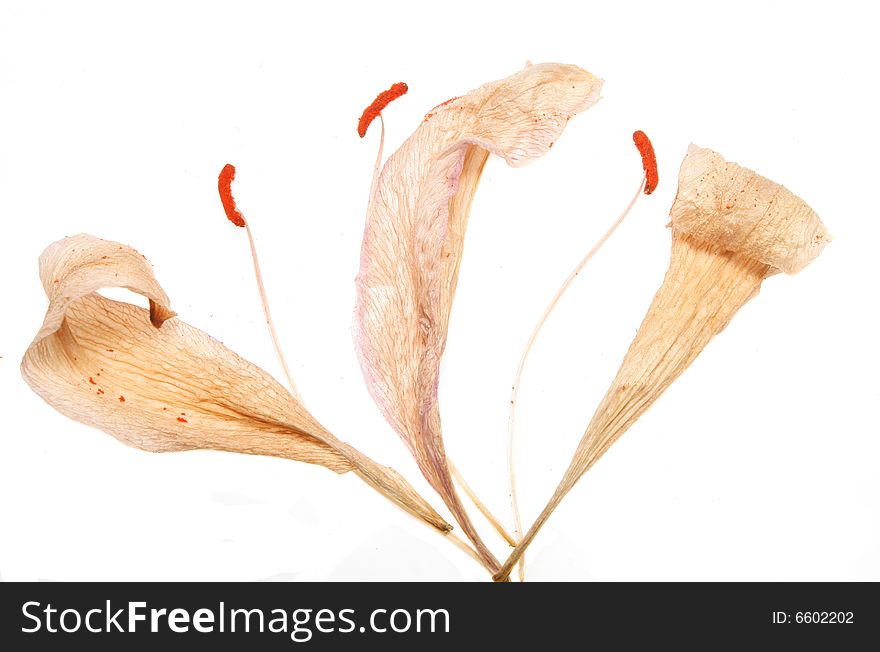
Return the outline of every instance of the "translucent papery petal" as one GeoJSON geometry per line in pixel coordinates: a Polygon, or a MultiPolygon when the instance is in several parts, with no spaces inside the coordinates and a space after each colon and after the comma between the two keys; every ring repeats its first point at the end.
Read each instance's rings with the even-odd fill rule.
{"type": "Polygon", "coordinates": [[[792,274],[801,270],[818,255],[831,240],[831,236],[815,212],[801,199],[784,187],[736,163],[728,162],[716,151],[691,145],[680,168],[678,192],[670,213],[673,231],[713,245],[725,251],[730,251],[769,265],[774,270],[792,274]]]}
{"type": "Polygon", "coordinates": [[[380,410],[410,448],[427,479],[442,496],[467,531],[469,526],[457,503],[445,459],[436,403],[440,361],[446,341],[448,320],[455,291],[469,209],[487,155],[496,154],[516,168],[548,151],[573,115],[597,102],[602,81],[573,65],[545,64],[532,66],[504,80],[492,82],[437,108],[385,164],[369,204],[358,279],[355,324],[356,345],[368,387],[380,410]]]}

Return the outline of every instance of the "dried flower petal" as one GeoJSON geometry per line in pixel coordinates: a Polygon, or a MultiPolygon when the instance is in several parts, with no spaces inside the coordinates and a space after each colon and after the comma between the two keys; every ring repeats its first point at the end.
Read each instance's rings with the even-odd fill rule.
{"type": "Polygon", "coordinates": [[[69,417],[105,431],[130,446],[156,452],[208,449],[281,457],[324,466],[338,473],[354,471],[407,511],[445,531],[450,527],[394,471],[380,466],[328,432],[268,373],[248,362],[205,333],[173,317],[168,298],[153,276],[150,263],[131,247],[80,234],[51,244],[40,258],[40,277],[50,301],[44,323],[20,364],[22,375],[31,388],[55,409],[69,417]],[[98,288],[123,287],[149,298],[150,311],[98,295],[98,288]],[[106,400],[105,393],[120,399],[106,400]]]}
{"type": "Polygon", "coordinates": [[[447,104],[436,107],[432,114],[385,164],[369,204],[358,279],[355,324],[356,344],[368,388],[386,418],[408,445],[426,478],[444,499],[489,566],[497,563],[471,527],[453,487],[442,442],[437,397],[440,359],[445,348],[448,320],[456,286],[470,204],[489,153],[503,157],[510,166],[520,166],[548,151],[572,116],[597,102],[602,81],[574,65],[546,64],[531,66],[506,79],[487,84],[447,104]]]}
{"type": "Polygon", "coordinates": [[[678,194],[670,212],[673,233],[692,236],[696,240],[709,243],[723,250],[741,254],[789,274],[798,272],[817,256],[831,239],[816,213],[803,201],[785,188],[737,164],[726,162],[717,152],[691,145],[680,169],[678,194]]]}
{"type": "Polygon", "coordinates": [[[691,145],[680,169],[678,194],[671,209],[672,249],[669,269],[631,345],[612,384],[595,413],[555,494],[495,578],[504,579],[557,505],[580,478],[692,362],[714,336],[723,330],[741,307],[758,293],[764,278],[780,271],[795,273],[815,258],[831,239],[826,229],[810,206],[783,187],[743,167],[725,161],[718,153],[691,145]]]}

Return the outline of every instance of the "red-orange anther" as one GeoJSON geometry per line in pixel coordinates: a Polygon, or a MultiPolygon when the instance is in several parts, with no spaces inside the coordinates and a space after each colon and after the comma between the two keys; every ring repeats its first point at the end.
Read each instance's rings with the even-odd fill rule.
{"type": "Polygon", "coordinates": [[[231,185],[236,171],[234,166],[230,164],[226,164],[220,173],[218,180],[218,188],[221,201],[227,217],[233,224],[239,227],[245,227],[246,223],[242,213],[237,209],[236,204],[231,192],[231,185]]]}
{"type": "Polygon", "coordinates": [[[399,82],[392,85],[389,89],[382,92],[375,99],[364,111],[359,119],[358,128],[358,133],[361,138],[364,137],[370,124],[382,111],[391,102],[405,94],[408,90],[408,86],[404,82],[399,82]]]}
{"type": "Polygon", "coordinates": [[[633,140],[641,155],[646,181],[644,191],[646,195],[650,195],[656,188],[659,180],[656,159],[653,147],[651,141],[645,133],[639,130],[633,133],[633,140]]]}

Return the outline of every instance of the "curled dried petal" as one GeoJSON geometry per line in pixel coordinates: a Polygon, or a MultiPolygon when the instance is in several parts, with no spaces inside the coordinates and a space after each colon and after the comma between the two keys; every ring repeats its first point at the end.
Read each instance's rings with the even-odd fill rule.
{"type": "Polygon", "coordinates": [[[209,335],[173,317],[167,296],[155,279],[149,262],[131,247],[80,234],[51,244],[40,257],[40,275],[50,303],[42,327],[22,359],[21,373],[32,389],[54,408],[69,417],[105,431],[130,446],[156,452],[208,449],[281,457],[321,465],[340,474],[353,470],[403,508],[445,531],[449,526],[398,476],[334,437],[269,374],[231,351],[209,335]],[[120,286],[149,298],[150,311],[98,295],[97,289],[120,286]]]}
{"type": "MultiPolygon", "coordinates": [[[[548,152],[572,116],[597,102],[602,81],[574,65],[543,64],[530,67],[505,79],[485,85],[435,109],[430,116],[385,164],[369,204],[358,278],[355,335],[362,369],[372,396],[387,419],[409,447],[426,478],[441,495],[471,538],[477,539],[455,493],[446,462],[437,403],[440,359],[445,348],[448,320],[456,286],[470,204],[489,153],[501,156],[511,166],[518,167],[548,152]]],[[[474,540],[487,563],[496,564],[490,553],[474,540]]]]}
{"type": "Polygon", "coordinates": [[[744,167],[726,161],[716,152],[691,144],[680,168],[678,192],[670,213],[674,233],[690,235],[697,240],[710,243],[724,250],[739,253],[771,266],[775,270],[792,274],[798,272],[817,256],[832,238],[815,212],[802,200],[787,189],[744,167]]]}

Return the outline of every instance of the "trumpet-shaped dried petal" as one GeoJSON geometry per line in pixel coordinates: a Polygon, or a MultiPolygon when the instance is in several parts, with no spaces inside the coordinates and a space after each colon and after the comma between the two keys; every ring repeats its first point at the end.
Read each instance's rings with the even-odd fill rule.
{"type": "Polygon", "coordinates": [[[692,235],[697,240],[711,243],[721,249],[741,254],[789,274],[798,272],[817,256],[832,239],[816,214],[804,201],[785,188],[746,168],[725,161],[717,152],[691,145],[680,169],[678,192],[670,213],[674,233],[692,235]]]}
{"type": "MultiPolygon", "coordinates": [[[[547,153],[571,117],[598,101],[602,81],[576,66],[557,64],[534,65],[506,79],[492,82],[438,107],[385,164],[369,204],[358,279],[355,324],[356,345],[369,390],[384,415],[408,445],[426,478],[445,500],[469,536],[475,535],[453,489],[442,443],[437,398],[440,359],[445,348],[448,321],[458,275],[470,205],[486,159],[491,152],[516,167],[547,153]]],[[[491,554],[477,543],[483,558],[493,564],[491,554]]]]}
{"type": "Polygon", "coordinates": [[[692,362],[714,336],[723,330],[741,307],[758,292],[764,279],[780,270],[794,273],[810,262],[831,239],[818,217],[803,201],[779,185],[737,165],[725,162],[716,152],[691,146],[681,168],[678,194],[671,209],[673,240],[669,269],[609,389],[595,413],[556,492],[496,578],[504,579],[557,505],[580,478],[692,362]]]}
{"type": "Polygon", "coordinates": [[[449,526],[394,472],[373,462],[328,432],[269,374],[242,358],[205,333],[173,317],[168,298],[155,279],[149,262],[132,248],[86,235],[68,237],[48,247],[40,258],[40,275],[50,302],[42,328],[24,355],[20,371],[31,388],[55,409],[69,417],[105,431],[130,446],[156,452],[209,449],[282,457],[324,466],[338,473],[354,471],[406,510],[444,530],[449,526]],[[149,298],[151,311],[99,296],[98,288],[123,287],[149,298]]]}

